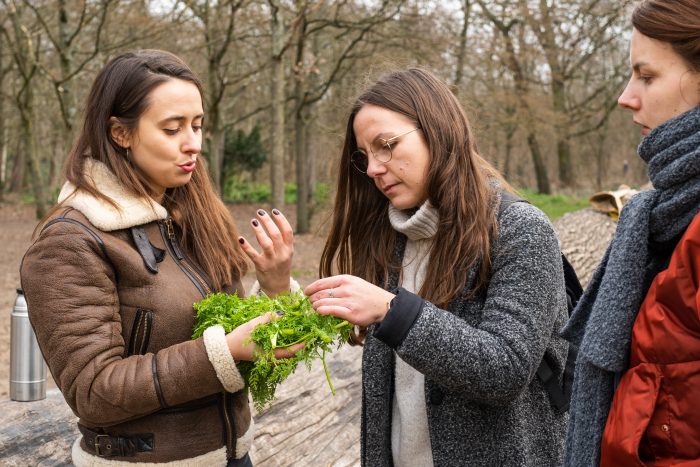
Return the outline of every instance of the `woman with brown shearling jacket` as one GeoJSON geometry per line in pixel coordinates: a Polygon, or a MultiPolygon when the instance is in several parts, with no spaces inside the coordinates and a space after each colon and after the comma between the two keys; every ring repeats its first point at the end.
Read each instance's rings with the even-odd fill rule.
{"type": "MultiPolygon", "coordinates": [[[[81,435],[72,448],[73,463],[78,466],[166,463],[170,465],[251,466],[248,452],[254,436],[246,389],[234,362],[254,359],[254,348],[247,340],[254,326],[273,317],[267,316],[248,322],[226,335],[220,325],[207,329],[202,338],[191,340],[194,318],[193,304],[210,292],[220,291],[244,293],[240,280],[247,267],[246,255],[254,262],[259,288],[272,295],[289,289],[293,241],[292,227],[278,210],[260,211],[251,222],[262,252],[240,237],[227,209],[214,193],[201,158],[203,107],[200,81],[183,61],[170,53],[152,50],[122,54],[109,62],[96,78],[88,98],[83,129],[67,160],[66,179],[58,204],[39,226],[21,267],[22,284],[28,302],[30,318],[44,356],[60,390],[77,417],[81,435]]],[[[278,357],[289,357],[295,349],[279,351],[278,357]]]]}

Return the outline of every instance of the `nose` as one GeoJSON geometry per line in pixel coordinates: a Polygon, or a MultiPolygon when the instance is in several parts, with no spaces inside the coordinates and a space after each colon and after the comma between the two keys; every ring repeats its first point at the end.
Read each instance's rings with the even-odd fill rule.
{"type": "Polygon", "coordinates": [[[202,137],[201,132],[195,132],[191,127],[185,132],[185,137],[182,146],[182,151],[188,154],[193,155],[198,155],[201,151],[202,141],[202,137]]]}
{"type": "Polygon", "coordinates": [[[378,161],[373,155],[368,155],[368,164],[366,173],[371,179],[386,172],[386,163],[378,161]]]}
{"type": "Polygon", "coordinates": [[[623,108],[634,111],[639,110],[640,106],[640,100],[638,96],[633,92],[632,85],[632,80],[630,80],[621,94],[618,99],[618,105],[623,108]]]}

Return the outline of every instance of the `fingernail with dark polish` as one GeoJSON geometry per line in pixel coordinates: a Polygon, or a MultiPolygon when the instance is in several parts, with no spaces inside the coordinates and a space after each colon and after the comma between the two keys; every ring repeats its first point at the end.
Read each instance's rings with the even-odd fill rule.
{"type": "Polygon", "coordinates": [[[259,222],[255,219],[254,218],[251,222],[254,227],[258,227],[259,226],[259,222]]]}
{"type": "Polygon", "coordinates": [[[259,216],[263,216],[267,213],[264,210],[260,209],[257,212],[257,213],[259,216]]]}
{"type": "Polygon", "coordinates": [[[244,244],[245,243],[245,239],[243,237],[239,237],[238,241],[239,241],[240,244],[244,244]]]}
{"type": "Polygon", "coordinates": [[[275,215],[279,215],[280,213],[280,211],[276,209],[272,209],[272,213],[275,215]]]}
{"type": "Polygon", "coordinates": [[[276,310],[275,314],[276,313],[278,316],[282,316],[286,313],[282,310],[276,310]]]}

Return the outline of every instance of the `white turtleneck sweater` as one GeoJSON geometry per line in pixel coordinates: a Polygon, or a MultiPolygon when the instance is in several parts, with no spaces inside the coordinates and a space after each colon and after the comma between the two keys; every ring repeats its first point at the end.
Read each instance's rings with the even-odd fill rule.
{"type": "MultiPolygon", "coordinates": [[[[405,467],[432,467],[433,463],[428,424],[424,387],[424,375],[403,361],[400,356],[396,355],[395,374],[395,387],[393,399],[391,444],[394,465],[405,467]]],[[[418,293],[424,282],[429,258],[429,253],[438,224],[438,211],[426,201],[415,213],[398,210],[389,205],[389,218],[393,228],[408,237],[402,264],[403,273],[401,286],[412,293],[418,293]]]]}

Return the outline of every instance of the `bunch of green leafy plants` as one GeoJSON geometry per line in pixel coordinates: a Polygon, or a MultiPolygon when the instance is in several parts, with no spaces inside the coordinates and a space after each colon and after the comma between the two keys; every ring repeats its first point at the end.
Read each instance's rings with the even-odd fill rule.
{"type": "Polygon", "coordinates": [[[197,315],[192,339],[200,337],[207,328],[214,325],[221,325],[227,333],[244,323],[266,313],[274,312],[278,317],[265,324],[258,325],[251,333],[251,339],[258,347],[258,358],[254,362],[244,361],[238,363],[238,368],[247,383],[257,411],[262,410],[274,400],[276,387],[296,370],[298,363],[304,362],[309,371],[314,360],[320,357],[332,393],[335,394],[325,359],[326,352],[331,352],[334,344],[339,347],[348,340],[352,325],[348,322],[329,315],[320,315],[313,309],[308,299],[300,292],[282,294],[273,298],[262,295],[241,298],[234,294],[219,293],[210,295],[194,305],[197,315]],[[274,350],[291,346],[303,342],[303,348],[287,359],[275,359],[274,350]]]}

